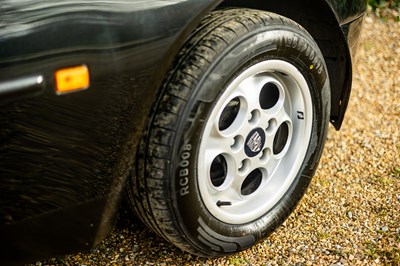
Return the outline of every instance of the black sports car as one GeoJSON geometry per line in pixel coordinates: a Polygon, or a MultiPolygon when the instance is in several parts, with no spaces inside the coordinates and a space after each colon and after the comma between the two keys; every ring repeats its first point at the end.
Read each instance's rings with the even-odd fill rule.
{"type": "Polygon", "coordinates": [[[343,120],[350,94],[352,75],[352,62],[366,6],[365,0],[106,0],[102,1],[80,0],[1,0],[0,8],[0,264],[20,263],[92,248],[102,240],[112,228],[121,200],[126,200],[140,219],[162,237],[184,250],[200,256],[220,256],[248,248],[267,236],[288,217],[306,190],[316,170],[323,148],[329,121],[339,130],[343,120]]]}

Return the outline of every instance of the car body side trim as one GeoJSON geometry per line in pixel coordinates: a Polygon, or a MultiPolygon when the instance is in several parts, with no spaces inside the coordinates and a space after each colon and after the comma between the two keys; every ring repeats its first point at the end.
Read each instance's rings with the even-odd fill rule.
{"type": "Polygon", "coordinates": [[[42,92],[45,88],[45,84],[44,79],[42,75],[35,76],[30,76],[11,80],[5,81],[0,82],[0,100],[3,101],[11,100],[17,98],[42,92]]]}

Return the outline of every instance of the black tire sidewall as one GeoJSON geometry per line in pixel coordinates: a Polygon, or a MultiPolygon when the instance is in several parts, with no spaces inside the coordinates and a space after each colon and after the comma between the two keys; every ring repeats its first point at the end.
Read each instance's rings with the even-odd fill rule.
{"type": "Polygon", "coordinates": [[[180,119],[171,157],[171,189],[173,212],[175,220],[180,230],[187,240],[204,252],[208,256],[212,255],[221,255],[221,252],[232,252],[244,249],[254,244],[270,233],[287,218],[305,192],[316,169],[322,150],[327,128],[327,122],[329,118],[330,98],[327,73],[323,58],[316,44],[306,32],[293,27],[280,25],[280,27],[266,27],[249,33],[232,44],[214,59],[192,93],[180,119]],[[313,105],[312,135],[305,158],[300,170],[289,189],[277,204],[269,211],[255,221],[240,225],[227,224],[215,218],[207,209],[203,203],[198,186],[197,166],[198,162],[198,154],[204,128],[216,102],[230,82],[240,73],[249,67],[259,62],[272,59],[283,60],[295,66],[302,74],[310,89],[313,105]],[[214,254],[210,245],[215,239],[217,243],[231,241],[238,248],[234,251],[231,245],[215,245],[222,250],[216,250],[214,254]],[[213,238],[204,240],[204,231],[213,238]]]}

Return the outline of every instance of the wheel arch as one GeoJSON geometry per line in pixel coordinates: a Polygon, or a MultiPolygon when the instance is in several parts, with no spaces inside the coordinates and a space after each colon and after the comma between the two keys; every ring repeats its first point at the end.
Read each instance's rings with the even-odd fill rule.
{"type": "Polygon", "coordinates": [[[331,97],[331,113],[330,120],[336,129],[340,129],[348,103],[351,89],[352,77],[352,67],[350,51],[344,33],[341,28],[335,13],[330,4],[324,0],[317,1],[311,0],[300,1],[296,0],[267,1],[261,0],[249,1],[247,0],[224,0],[217,8],[236,7],[242,7],[251,8],[273,12],[291,19],[303,26],[312,36],[318,45],[325,59],[330,79],[331,97]]]}

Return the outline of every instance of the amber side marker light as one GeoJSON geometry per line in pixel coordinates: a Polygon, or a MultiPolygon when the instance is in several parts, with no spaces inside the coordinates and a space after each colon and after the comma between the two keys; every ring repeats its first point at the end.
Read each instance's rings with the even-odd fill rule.
{"type": "Polygon", "coordinates": [[[62,94],[76,91],[83,90],[88,88],[90,84],[90,80],[88,67],[85,65],[81,65],[79,66],[71,67],[60,69],[55,72],[55,76],[56,90],[57,94],[62,94]]]}

